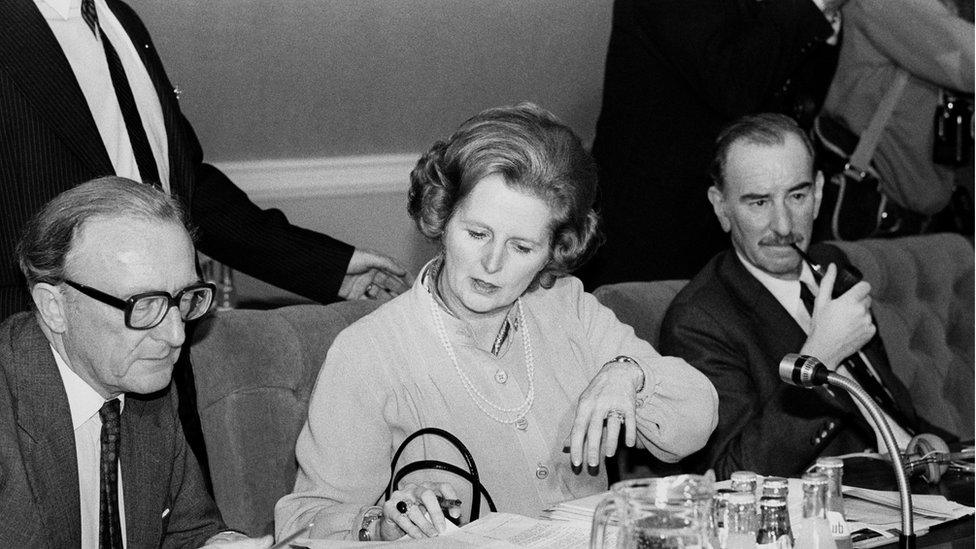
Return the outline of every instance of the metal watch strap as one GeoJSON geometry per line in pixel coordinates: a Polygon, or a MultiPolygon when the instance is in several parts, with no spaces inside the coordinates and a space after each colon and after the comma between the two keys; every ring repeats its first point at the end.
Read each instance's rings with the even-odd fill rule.
{"type": "Polygon", "coordinates": [[[637,388],[636,393],[640,393],[645,387],[646,377],[643,370],[638,362],[632,358],[628,356],[624,355],[619,355],[607,363],[616,362],[628,363],[633,364],[639,368],[641,372],[641,382],[639,387],[637,388]]]}

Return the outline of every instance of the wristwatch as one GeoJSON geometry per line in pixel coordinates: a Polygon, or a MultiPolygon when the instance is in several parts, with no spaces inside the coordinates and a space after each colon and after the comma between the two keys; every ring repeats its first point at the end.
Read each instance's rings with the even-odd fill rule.
{"type": "Polygon", "coordinates": [[[646,380],[642,369],[637,361],[630,357],[625,355],[620,355],[608,362],[608,364],[614,362],[634,364],[641,372],[641,380],[639,386],[636,391],[636,393],[640,393],[644,389],[646,380]]]}
{"type": "Polygon", "coordinates": [[[366,510],[364,514],[358,536],[359,541],[373,541],[371,533],[371,527],[373,523],[383,517],[383,511],[381,507],[375,506],[366,510]]]}

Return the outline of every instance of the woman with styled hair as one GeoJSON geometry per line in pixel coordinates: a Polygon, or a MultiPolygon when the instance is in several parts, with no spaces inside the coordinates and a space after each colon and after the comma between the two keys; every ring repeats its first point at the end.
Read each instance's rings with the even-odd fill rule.
{"type": "MultiPolygon", "coordinates": [[[[598,217],[592,208],[598,185],[595,165],[573,132],[548,112],[530,103],[486,110],[465,122],[448,140],[436,142],[412,170],[408,209],[422,233],[443,248],[421,271],[412,289],[341,332],[331,347],[311,398],[308,418],[295,447],[299,466],[294,492],[277,503],[276,520],[279,537],[314,521],[312,536],[380,540],[438,535],[446,526],[439,502],[461,499],[465,508],[471,504],[470,484],[450,472],[427,470],[410,473],[386,499],[392,454],[412,432],[431,426],[453,433],[470,450],[484,485],[500,511],[532,516],[555,503],[607,490],[607,474],[599,466],[602,456],[613,456],[621,434],[627,446],[639,445],[661,460],[673,462],[703,447],[717,421],[717,394],[706,377],[680,359],[661,356],[568,275],[590,256],[599,242],[598,217]]],[[[436,459],[465,468],[459,452],[444,440],[427,436],[407,446],[399,463],[436,459]]],[[[450,508],[448,514],[457,518],[461,509],[450,508]]]]}

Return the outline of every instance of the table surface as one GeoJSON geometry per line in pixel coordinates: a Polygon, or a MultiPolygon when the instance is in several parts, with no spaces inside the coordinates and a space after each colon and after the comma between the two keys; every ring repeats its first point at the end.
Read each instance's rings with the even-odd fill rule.
{"type": "MultiPolygon", "coordinates": [[[[844,485],[879,490],[897,490],[897,482],[889,464],[874,459],[845,459],[844,485]]],[[[953,471],[947,471],[938,484],[930,485],[920,477],[911,478],[910,487],[913,494],[940,494],[950,500],[970,507],[974,506],[974,475],[953,471]]],[[[947,547],[971,549],[976,546],[976,535],[974,535],[974,516],[970,516],[945,523],[932,528],[928,533],[917,538],[917,547],[947,547]]],[[[896,547],[898,544],[890,544],[883,547],[896,547]]]]}

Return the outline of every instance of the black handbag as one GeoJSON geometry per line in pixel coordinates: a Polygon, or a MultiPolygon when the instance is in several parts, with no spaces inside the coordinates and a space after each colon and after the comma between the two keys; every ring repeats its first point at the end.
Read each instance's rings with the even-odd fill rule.
{"type": "Polygon", "coordinates": [[[824,112],[814,121],[813,136],[818,168],[823,172],[825,179],[822,202],[815,228],[815,239],[820,240],[836,239],[843,240],[889,237],[921,233],[928,218],[902,208],[885,195],[879,175],[872,165],[872,158],[888,121],[907,82],[908,74],[901,71],[884,95],[865,130],[859,136],[824,112]]]}
{"type": "Polygon", "coordinates": [[[433,469],[449,472],[459,476],[471,483],[472,487],[473,500],[471,504],[469,522],[480,518],[481,498],[483,496],[491,512],[496,512],[496,507],[489,493],[480,480],[475,462],[465,445],[454,435],[442,429],[430,427],[417,430],[406,438],[395,452],[391,461],[390,481],[384,494],[384,499],[388,500],[404,476],[413,472],[426,469],[433,469]],[[451,443],[458,451],[466,463],[467,471],[455,465],[437,460],[422,460],[410,463],[397,471],[396,466],[402,453],[411,441],[422,435],[433,435],[441,437],[451,443]]]}

